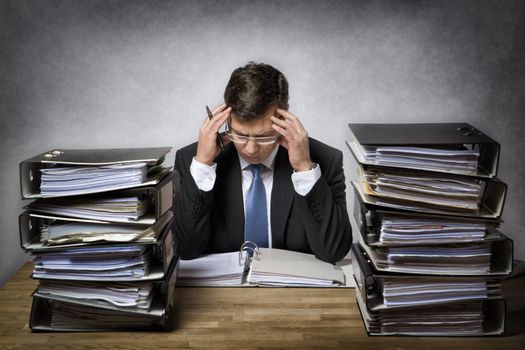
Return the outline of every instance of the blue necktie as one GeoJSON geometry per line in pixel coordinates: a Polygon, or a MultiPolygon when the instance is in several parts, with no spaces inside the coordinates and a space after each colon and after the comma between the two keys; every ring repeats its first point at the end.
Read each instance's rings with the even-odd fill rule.
{"type": "Polygon", "coordinates": [[[264,169],[264,165],[260,164],[253,164],[249,166],[253,176],[251,184],[248,193],[246,201],[245,228],[245,240],[254,242],[260,247],[268,247],[268,232],[267,209],[265,188],[261,176],[261,174],[264,169]]]}

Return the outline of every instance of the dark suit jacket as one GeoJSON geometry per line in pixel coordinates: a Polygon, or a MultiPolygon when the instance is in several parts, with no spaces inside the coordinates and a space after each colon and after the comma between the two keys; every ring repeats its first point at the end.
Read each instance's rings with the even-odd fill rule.
{"type": "MultiPolygon", "coordinates": [[[[317,258],[329,262],[339,261],[348,253],[352,240],[352,235],[346,206],[345,179],[342,164],[342,152],[313,139],[309,139],[311,160],[320,165],[322,176],[306,196],[302,196],[296,193],[291,180],[292,168],[289,162],[288,151],[280,145],[275,160],[273,186],[271,197],[271,223],[273,247],[315,254],[317,258]]],[[[190,166],[198,145],[195,143],[176,151],[175,167],[180,175],[174,206],[174,232],[176,237],[177,251],[182,259],[192,259],[203,253],[229,252],[238,250],[244,241],[244,213],[242,193],[242,177],[238,155],[233,143],[226,144],[224,151],[219,154],[215,160],[217,165],[215,186],[211,191],[206,192],[199,190],[190,172],[190,166]]]]}

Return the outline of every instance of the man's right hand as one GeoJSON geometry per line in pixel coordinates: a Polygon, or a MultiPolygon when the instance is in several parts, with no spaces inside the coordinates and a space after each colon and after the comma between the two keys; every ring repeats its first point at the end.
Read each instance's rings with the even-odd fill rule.
{"type": "Polygon", "coordinates": [[[223,104],[212,111],[213,117],[212,119],[206,118],[201,127],[199,133],[197,152],[194,159],[203,164],[212,165],[215,158],[221,151],[220,147],[217,143],[217,133],[219,129],[227,120],[230,116],[231,112],[231,107],[227,107],[226,104],[223,104]]]}

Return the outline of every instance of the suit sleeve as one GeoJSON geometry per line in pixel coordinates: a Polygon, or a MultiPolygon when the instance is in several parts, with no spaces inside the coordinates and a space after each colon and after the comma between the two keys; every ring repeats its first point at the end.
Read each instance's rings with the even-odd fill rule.
{"type": "Polygon", "coordinates": [[[344,258],[349,251],[352,241],[352,232],[346,205],[345,179],[342,162],[343,156],[341,151],[336,150],[330,153],[330,158],[322,162],[322,175],[307,195],[303,196],[296,194],[301,216],[303,220],[307,239],[312,251],[316,257],[324,261],[334,263],[344,258]]]}
{"type": "Polygon", "coordinates": [[[175,168],[179,174],[179,181],[176,187],[176,191],[173,208],[174,214],[174,219],[173,228],[176,239],[177,252],[182,259],[192,259],[197,257],[204,252],[208,244],[211,234],[210,218],[213,199],[213,189],[207,192],[200,190],[197,186],[190,172],[190,167],[192,158],[189,153],[179,149],[176,154],[175,163],[175,168]]]}

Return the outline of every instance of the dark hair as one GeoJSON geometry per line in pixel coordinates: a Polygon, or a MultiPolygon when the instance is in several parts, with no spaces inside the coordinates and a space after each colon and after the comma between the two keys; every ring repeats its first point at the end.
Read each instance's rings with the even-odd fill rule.
{"type": "Polygon", "coordinates": [[[275,105],[283,109],[288,109],[288,83],[285,77],[280,71],[269,65],[260,63],[249,62],[246,66],[235,69],[232,73],[229,81],[225,89],[224,96],[225,103],[232,108],[232,113],[240,119],[246,121],[253,120],[261,116],[270,106],[275,105]]]}

